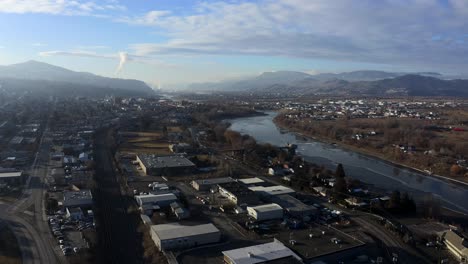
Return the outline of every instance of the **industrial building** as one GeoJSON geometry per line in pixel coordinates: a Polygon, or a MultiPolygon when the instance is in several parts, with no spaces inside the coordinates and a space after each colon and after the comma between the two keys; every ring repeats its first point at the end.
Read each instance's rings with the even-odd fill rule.
{"type": "Polygon", "coordinates": [[[228,264],[245,264],[268,263],[289,263],[287,264],[303,263],[300,257],[282,243],[276,239],[272,242],[248,247],[240,248],[222,252],[224,256],[224,262],[228,264]]]}
{"type": "Polygon", "coordinates": [[[174,202],[170,204],[171,210],[174,214],[179,220],[188,218],[189,216],[190,218],[190,213],[188,209],[184,208],[179,202],[174,202]]]}
{"type": "Polygon", "coordinates": [[[260,194],[260,195],[264,197],[269,196],[283,195],[285,194],[294,195],[295,191],[292,189],[288,187],[280,185],[275,185],[277,186],[270,186],[266,187],[262,186],[255,186],[249,187],[249,189],[260,194]]]}
{"type": "Polygon", "coordinates": [[[455,232],[451,230],[446,230],[448,231],[441,232],[440,231],[439,236],[443,242],[449,250],[457,259],[461,263],[468,263],[468,241],[463,237],[455,232]]]}
{"type": "Polygon", "coordinates": [[[12,185],[20,185],[24,183],[24,179],[22,171],[19,171],[15,169],[10,169],[0,168],[0,183],[2,183],[12,185]]]}
{"type": "Polygon", "coordinates": [[[292,196],[287,194],[285,195],[280,195],[274,196],[272,197],[272,201],[278,204],[290,215],[295,217],[299,217],[312,216],[316,215],[318,211],[314,206],[304,204],[304,203],[292,196]]]}
{"type": "Polygon", "coordinates": [[[136,201],[139,206],[140,210],[146,214],[152,214],[153,210],[158,210],[162,207],[166,207],[170,206],[170,204],[178,200],[176,196],[172,193],[168,193],[164,194],[154,194],[136,195],[135,198],[136,201]]]}
{"type": "Polygon", "coordinates": [[[150,154],[140,154],[136,156],[137,161],[145,174],[153,176],[167,176],[183,174],[190,173],[195,169],[195,164],[186,158],[179,155],[161,156],[150,154]]]}
{"type": "Polygon", "coordinates": [[[277,204],[273,203],[272,204],[268,204],[250,207],[247,207],[247,211],[248,215],[255,219],[256,221],[260,221],[276,219],[282,219],[283,217],[283,208],[277,204]]]}
{"type": "Polygon", "coordinates": [[[238,182],[234,181],[235,182],[231,182],[218,184],[219,193],[224,196],[228,198],[231,202],[239,206],[244,205],[255,205],[259,203],[259,200],[257,196],[254,192],[238,182]]]}
{"type": "Polygon", "coordinates": [[[177,223],[171,223],[169,224],[152,225],[150,233],[153,240],[157,247],[161,250],[165,250],[189,248],[207,244],[219,242],[221,238],[221,233],[212,223],[192,226],[184,226],[177,223]]]}
{"type": "Polygon", "coordinates": [[[63,193],[64,197],[63,206],[67,208],[72,208],[77,207],[86,208],[91,207],[93,203],[93,199],[92,194],[90,190],[82,190],[78,191],[64,191],[63,193]]]}
{"type": "Polygon", "coordinates": [[[213,187],[217,187],[217,184],[227,183],[235,181],[232,178],[228,177],[222,177],[224,178],[219,178],[205,179],[195,180],[191,182],[192,187],[198,191],[208,191],[213,187]]]}
{"type": "Polygon", "coordinates": [[[265,181],[257,177],[252,177],[254,178],[249,178],[239,179],[238,181],[244,184],[245,185],[249,186],[253,186],[260,185],[265,183],[265,181]]]}

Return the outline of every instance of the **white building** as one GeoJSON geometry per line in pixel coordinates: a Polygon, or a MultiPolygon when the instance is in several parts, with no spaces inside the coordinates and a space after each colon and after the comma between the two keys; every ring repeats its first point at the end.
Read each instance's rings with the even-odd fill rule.
{"type": "Polygon", "coordinates": [[[295,194],[295,191],[292,189],[288,187],[280,185],[276,185],[278,186],[270,186],[266,187],[262,186],[255,186],[249,187],[249,189],[255,192],[257,192],[261,195],[266,196],[272,196],[288,194],[293,195],[295,194]]]}
{"type": "Polygon", "coordinates": [[[153,240],[157,247],[161,250],[181,249],[195,247],[211,243],[215,243],[220,241],[221,235],[220,231],[212,224],[206,224],[191,226],[185,226],[174,223],[168,224],[152,225],[150,233],[153,240]]]}
{"type": "Polygon", "coordinates": [[[265,183],[263,182],[265,181],[257,177],[252,177],[254,178],[249,178],[239,179],[238,181],[244,184],[249,186],[259,184],[265,183]]]}
{"type": "Polygon", "coordinates": [[[465,238],[459,235],[453,231],[452,230],[448,230],[440,233],[439,234],[443,242],[447,247],[452,254],[456,256],[460,263],[468,263],[468,243],[465,238]]]}
{"type": "Polygon", "coordinates": [[[276,239],[272,242],[248,247],[240,248],[232,250],[222,252],[224,256],[224,262],[228,264],[247,264],[266,263],[274,261],[279,261],[283,260],[284,263],[303,263],[300,257],[282,243],[276,239]]]}
{"type": "Polygon", "coordinates": [[[268,204],[250,207],[247,207],[247,211],[248,215],[258,221],[277,219],[282,219],[283,217],[283,211],[282,207],[277,204],[273,203],[272,204],[268,204]]]}
{"type": "Polygon", "coordinates": [[[153,210],[157,210],[161,208],[161,207],[165,207],[169,206],[172,202],[174,202],[178,200],[176,196],[172,193],[168,193],[166,194],[160,194],[154,195],[156,194],[139,195],[135,196],[136,201],[139,206],[141,211],[149,214],[151,211],[151,214],[153,210]]]}

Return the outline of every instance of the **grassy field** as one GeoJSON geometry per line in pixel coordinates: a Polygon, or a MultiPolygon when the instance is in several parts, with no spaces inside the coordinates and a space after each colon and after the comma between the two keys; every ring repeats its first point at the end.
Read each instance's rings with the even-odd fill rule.
{"type": "Polygon", "coordinates": [[[133,153],[140,153],[162,155],[172,154],[171,153],[168,147],[169,143],[163,139],[162,133],[157,132],[123,132],[122,134],[127,137],[125,141],[120,145],[120,151],[124,152],[133,153]]]}
{"type": "Polygon", "coordinates": [[[13,232],[10,228],[4,227],[0,232],[0,263],[5,264],[18,264],[22,263],[21,256],[21,252],[15,236],[13,232]]]}
{"type": "Polygon", "coordinates": [[[163,135],[159,132],[122,132],[121,135],[125,136],[142,137],[160,137],[163,135]]]}

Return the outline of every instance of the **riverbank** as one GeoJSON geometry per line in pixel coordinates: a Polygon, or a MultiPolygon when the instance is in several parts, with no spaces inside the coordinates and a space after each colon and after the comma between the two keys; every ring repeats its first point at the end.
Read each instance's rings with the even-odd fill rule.
{"type": "Polygon", "coordinates": [[[356,152],[364,156],[375,159],[392,165],[401,168],[405,169],[425,175],[431,177],[453,183],[461,184],[468,189],[468,179],[459,180],[455,179],[445,176],[434,174],[429,174],[422,169],[413,167],[407,164],[401,163],[395,161],[389,160],[381,154],[377,152],[366,149],[364,149],[335,140],[326,137],[322,137],[315,135],[310,135],[303,132],[298,129],[287,127],[283,124],[279,122],[274,117],[273,122],[276,126],[282,130],[286,131],[291,132],[299,136],[317,141],[328,144],[334,144],[345,150],[356,152]]]}

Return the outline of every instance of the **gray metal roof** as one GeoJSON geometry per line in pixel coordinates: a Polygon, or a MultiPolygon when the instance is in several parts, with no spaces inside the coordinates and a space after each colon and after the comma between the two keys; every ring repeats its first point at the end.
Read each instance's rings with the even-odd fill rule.
{"type": "Polygon", "coordinates": [[[139,154],[138,156],[146,168],[154,168],[177,167],[188,167],[195,166],[195,164],[191,162],[191,161],[184,157],[179,155],[161,156],[156,155],[152,154],[139,154]]]}
{"type": "Polygon", "coordinates": [[[180,238],[200,235],[203,234],[216,233],[221,232],[212,224],[206,224],[191,226],[184,226],[177,223],[173,223],[169,224],[152,225],[151,228],[158,236],[160,240],[164,240],[180,238]]]}
{"type": "Polygon", "coordinates": [[[277,204],[273,203],[269,204],[267,204],[256,206],[252,206],[247,208],[252,208],[254,210],[258,212],[267,212],[277,210],[283,210],[281,206],[277,204]]]}
{"type": "Polygon", "coordinates": [[[217,178],[205,179],[195,180],[196,183],[200,185],[213,185],[223,183],[231,182],[235,181],[231,178],[229,177],[225,177],[221,178],[217,178]]]}
{"type": "Polygon", "coordinates": [[[63,205],[66,207],[79,206],[87,206],[92,204],[92,195],[90,190],[83,190],[79,191],[64,191],[63,196],[64,194],[64,201],[63,205]]]}
{"type": "Polygon", "coordinates": [[[236,264],[247,264],[264,263],[266,262],[284,258],[293,257],[298,260],[301,258],[283,244],[277,240],[268,243],[247,247],[235,249],[227,251],[223,251],[222,253],[236,264]]]}

